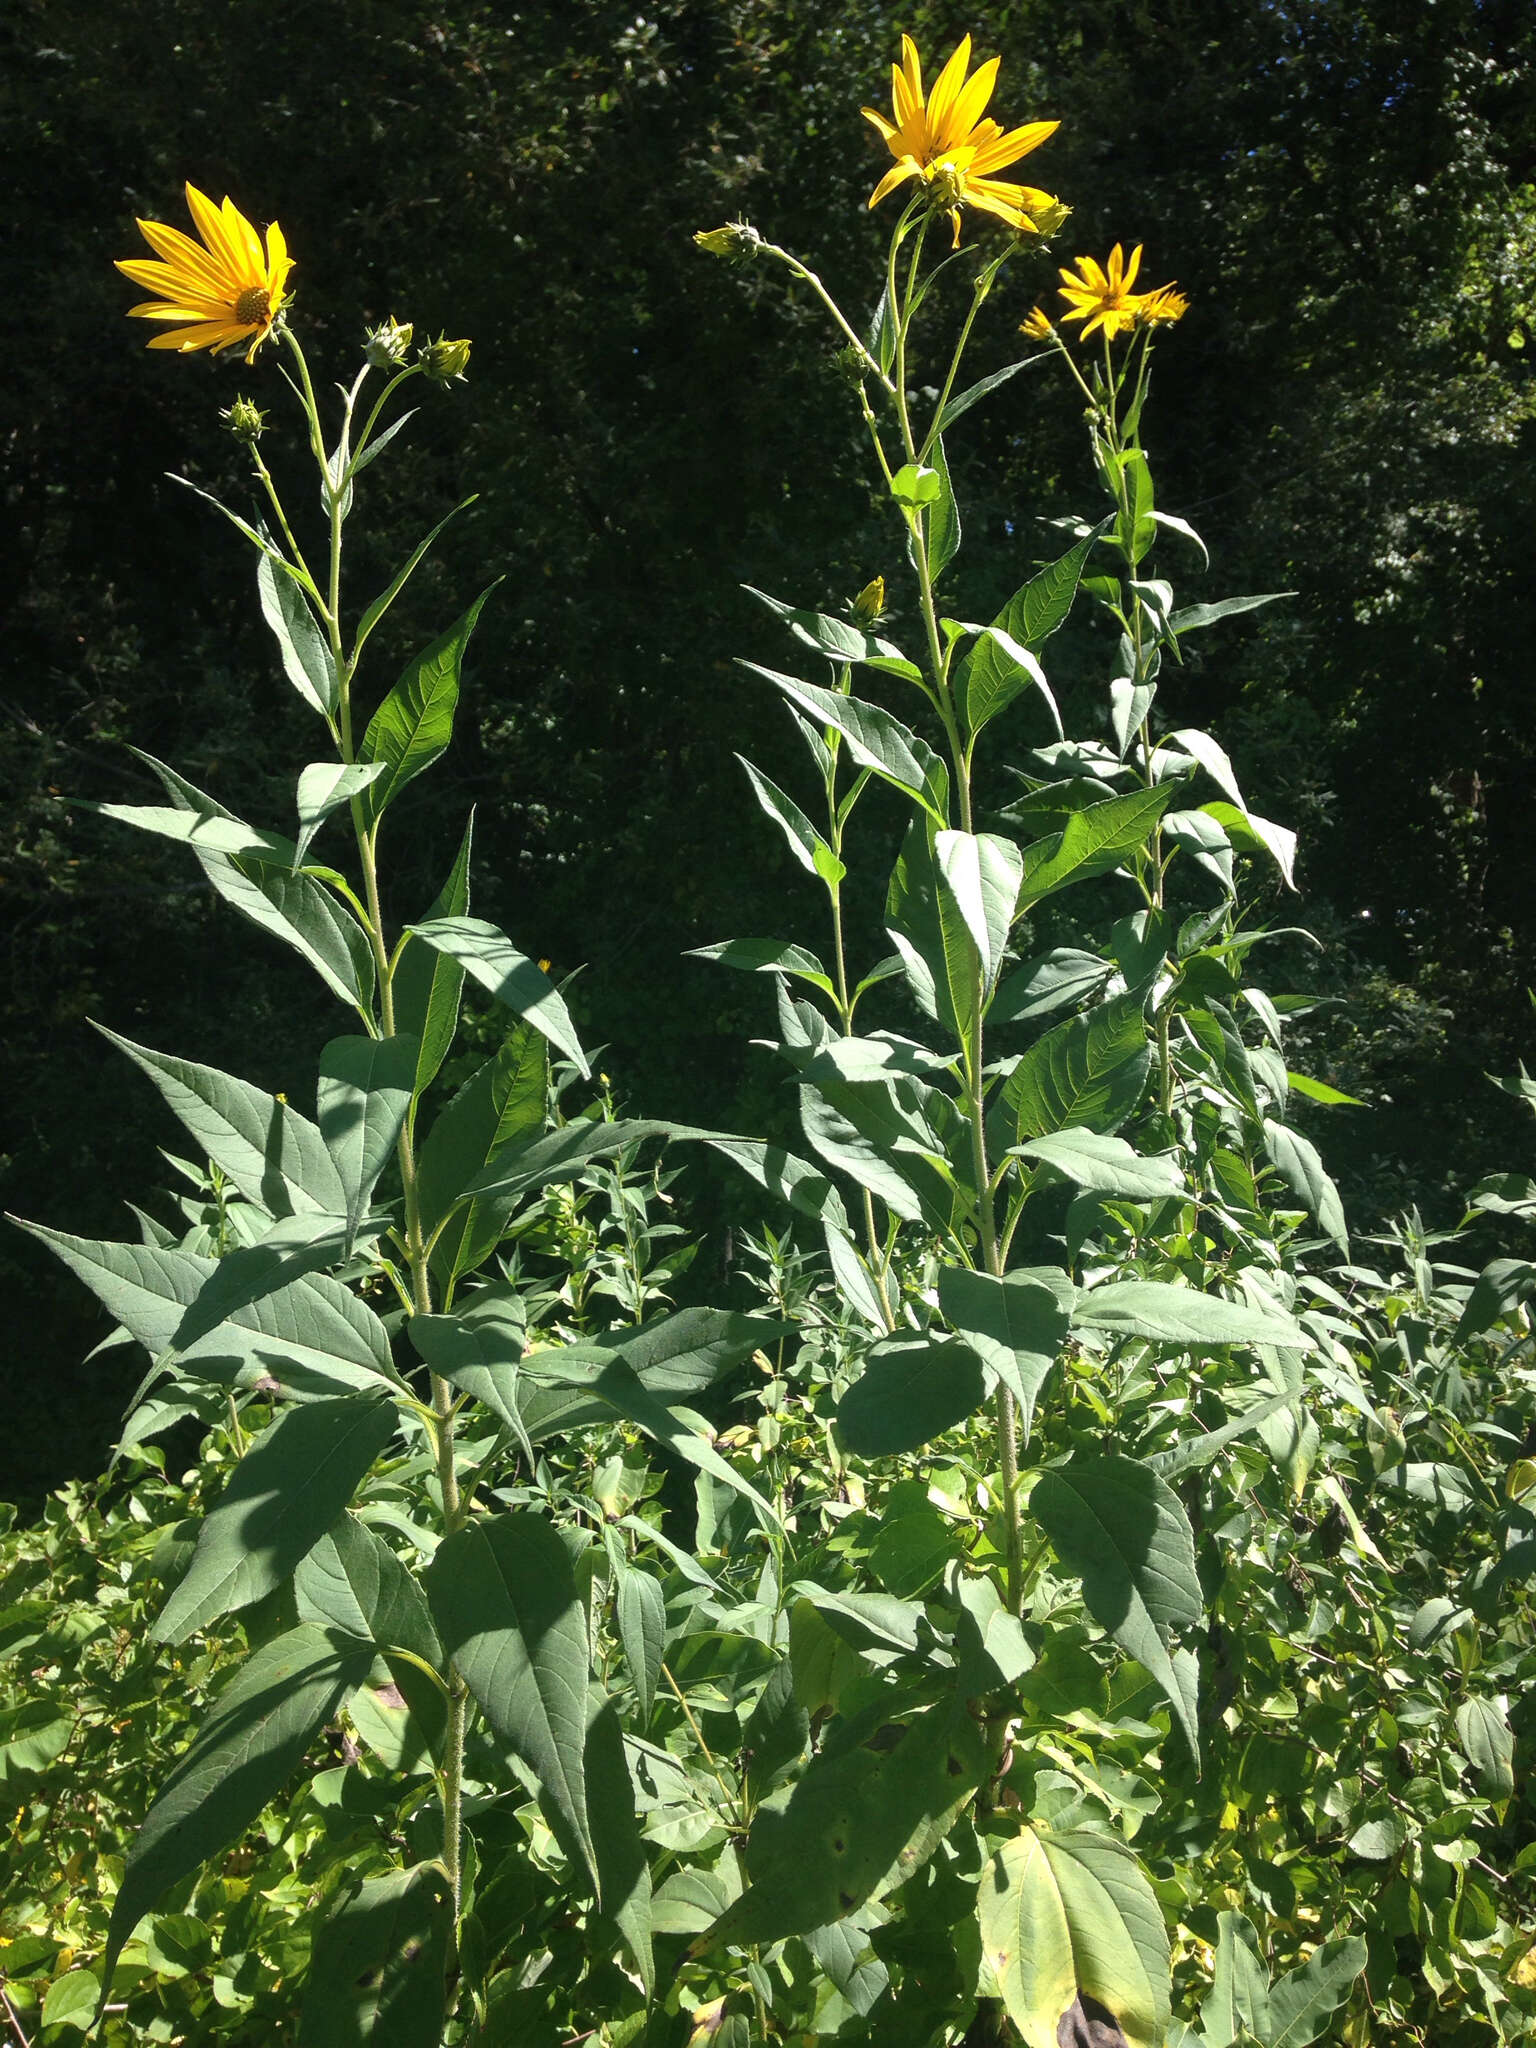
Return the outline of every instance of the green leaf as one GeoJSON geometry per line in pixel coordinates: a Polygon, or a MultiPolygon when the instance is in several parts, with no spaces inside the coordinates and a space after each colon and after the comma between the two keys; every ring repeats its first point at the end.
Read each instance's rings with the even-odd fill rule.
{"type": "Polygon", "coordinates": [[[1514,1765],[1514,1741],[1507,1717],[1507,1701],[1502,1697],[1472,1696],[1457,1709],[1455,1720],[1458,1741],[1478,1780],[1479,1790],[1500,1805],[1512,1798],[1515,1788],[1514,1765]]]}
{"type": "MultiPolygon", "coordinates": [[[[588,1815],[597,1862],[597,1889],[603,1914],[615,1924],[631,1953],[647,2002],[654,1997],[655,1979],[652,1946],[652,1899],[650,1873],[636,1815],[634,1789],[626,1759],[625,1741],[615,1706],[595,1681],[589,1689],[584,1765],[588,1815]]],[[[566,1830],[568,1852],[574,1847],[566,1830]]],[[[553,1817],[560,1832],[558,1811],[553,1817]]]]}
{"type": "Polygon", "coordinates": [[[1132,448],[1119,457],[1120,468],[1125,481],[1129,518],[1122,516],[1117,523],[1118,538],[1132,567],[1138,565],[1152,548],[1156,538],[1153,484],[1147,459],[1140,449],[1132,448]]]}
{"type": "MultiPolygon", "coordinates": [[[[199,862],[212,887],[243,916],[299,951],[336,995],[366,1012],[374,989],[374,961],[368,938],[358,921],[309,874],[292,872],[292,845],[266,861],[199,850],[193,841],[199,862]]],[[[219,818],[238,824],[224,808],[152,756],[134,750],[159,777],[175,809],[202,818],[219,818]]]]}
{"type": "Polygon", "coordinates": [[[361,762],[384,764],[384,773],[369,786],[362,800],[369,826],[375,825],[387,807],[407,784],[441,757],[451,741],[463,656],[483,606],[494,588],[494,583],[481,593],[457,623],[408,664],[371,719],[358,753],[361,762]]]}
{"type": "Polygon", "coordinates": [[[1197,604],[1172,614],[1169,620],[1169,628],[1175,636],[1206,627],[1225,617],[1242,613],[1297,594],[1294,590],[1275,593],[1231,598],[1207,604],[1197,604]]]}
{"type": "Polygon", "coordinates": [[[1071,815],[1063,829],[1025,848],[1023,878],[1017,902],[1016,916],[1062,889],[1113,871],[1144,845],[1178,791],[1178,783],[1171,781],[1151,788],[1136,790],[1089,805],[1071,815]]]}
{"type": "Polygon", "coordinates": [[[306,1623],[272,1639],[249,1656],[222,1691],[156,1797],[129,1853],[112,1912],[101,1972],[102,1985],[109,1988],[120,1950],[142,1916],[171,1888],[243,1833],[296,1771],[313,1737],[334,1715],[344,1696],[365,1680],[375,1654],[371,1646],[306,1623]]]}
{"type": "Polygon", "coordinates": [[[941,758],[925,742],[884,709],[838,692],[826,690],[750,663],[741,664],[775,685],[788,699],[820,723],[841,732],[853,760],[912,796],[941,826],[947,824],[948,773],[941,758]]]}
{"type": "Polygon", "coordinates": [[[311,843],[324,820],[379,778],[387,770],[383,762],[349,765],[337,762],[325,762],[308,765],[299,776],[296,799],[300,828],[294,851],[293,866],[302,867],[311,843]]]}
{"type": "Polygon", "coordinates": [[[1073,1316],[1074,1326],[1186,1346],[1209,1344],[1271,1344],[1290,1349],[1310,1350],[1313,1342],[1288,1314],[1276,1307],[1257,1308],[1172,1283],[1139,1280],[1103,1283],[1079,1294],[1073,1316]]]}
{"type": "Polygon", "coordinates": [[[362,1881],[316,1932],[298,2034],[301,2048],[438,2048],[444,2022],[444,1975],[453,1920],[452,1903],[443,1869],[436,1863],[411,1866],[362,1881]]]}
{"type": "Polygon", "coordinates": [[[685,956],[718,962],[741,971],[778,973],[796,976],[808,982],[830,997],[835,997],[834,986],[817,957],[798,945],[773,940],[739,939],[691,949],[685,956]]]}
{"type": "Polygon", "coordinates": [[[809,1713],[796,1697],[792,1664],[787,1656],[775,1664],[744,1728],[743,1741],[747,1780],[756,1805],[779,1777],[804,1755],[809,1739],[809,1713]]]}
{"type": "Polygon", "coordinates": [[[1033,1021],[1097,996],[1113,971],[1113,963],[1103,957],[1071,948],[1056,948],[1022,966],[1000,983],[989,1012],[989,1024],[996,1025],[1017,1021],[1033,1021]]]}
{"type": "Polygon", "coordinates": [[[749,1945],[836,1924],[874,1897],[898,1887],[928,1858],[985,1775],[989,1757],[983,1734],[961,1703],[944,1702],[917,1713],[895,1746],[881,1755],[863,1747],[816,1755],[792,1791],[772,1794],[757,1810],[746,1852],[747,1890],[693,1945],[695,1955],[727,1943],[749,1945]]]}
{"type": "Polygon", "coordinates": [[[1013,1149],[1019,1156],[1039,1161],[1078,1186],[1118,1198],[1146,1202],[1183,1194],[1185,1184],[1175,1154],[1142,1155],[1121,1138],[1075,1126],[1026,1142],[1013,1149]]]}
{"type": "Polygon", "coordinates": [[[809,873],[840,881],[846,871],[823,836],[819,833],[798,805],[741,754],[737,758],[745,769],[762,810],[780,826],[791,854],[809,873]]]}
{"type": "Polygon", "coordinates": [[[978,402],[1027,367],[1045,358],[1049,351],[1041,351],[1033,356],[1016,361],[982,379],[949,399],[936,422],[936,430],[941,433],[978,402]]]}
{"type": "Polygon", "coordinates": [[[409,1109],[419,1049],[414,1039],[401,1036],[383,1039],[351,1035],[330,1041],[321,1053],[318,1086],[319,1127],[344,1191],[344,1209],[350,1234],[355,1232],[372,1198],[378,1179],[394,1154],[409,1109]]]}
{"type": "Polygon", "coordinates": [[[877,665],[889,672],[905,673],[912,679],[920,679],[921,671],[901,655],[900,650],[890,643],[862,631],[856,624],[821,613],[797,608],[750,585],[741,586],[783,620],[800,642],[834,661],[845,663],[856,661],[877,665]]]}
{"type": "Polygon", "coordinates": [[[409,928],[414,938],[457,961],[469,976],[515,1014],[526,1018],[575,1063],[584,1078],[590,1071],[565,1004],[546,974],[531,960],[519,953],[497,926],[471,917],[446,917],[425,921],[409,928]]]}
{"type": "Polygon", "coordinates": [[[914,1152],[906,1118],[900,1113],[891,1090],[835,1088],[825,1084],[819,1088],[804,1086],[799,1091],[802,1130],[819,1157],[877,1196],[894,1214],[908,1221],[929,1220],[940,1228],[950,1205],[943,1195],[935,1207],[931,1165],[914,1152]],[[905,1140],[906,1156],[896,1147],[905,1140]]]}
{"type": "Polygon", "coordinates": [[[587,1621],[568,1551],[552,1523],[525,1511],[483,1519],[443,1539],[427,1571],[428,1596],[441,1640],[476,1700],[494,1736],[525,1763],[567,1828],[595,1886],[599,1884],[598,1860],[588,1809],[585,1765],[589,1676],[587,1621]]]}
{"type": "Polygon", "coordinates": [[[291,576],[281,572],[265,551],[258,562],[258,592],[262,614],[277,640],[285,674],[302,697],[323,717],[335,714],[340,699],[335,660],[307,599],[291,576]]]}
{"type": "Polygon", "coordinates": [[[975,949],[986,996],[996,987],[1015,913],[1026,858],[1012,842],[995,835],[944,830],[935,835],[934,854],[941,909],[946,898],[958,914],[975,949]]]}
{"type": "Polygon", "coordinates": [[[300,1619],[373,1642],[381,1650],[402,1649],[436,1667],[443,1653],[423,1593],[414,1575],[374,1530],[344,1511],[296,1567],[294,1589],[300,1619]]]}
{"type": "MultiPolygon", "coordinates": [[[[939,487],[937,495],[921,500],[919,515],[924,527],[930,580],[936,585],[943,571],[959,550],[962,532],[960,517],[952,486],[942,439],[935,438],[929,451],[932,473],[937,476],[939,487]]],[[[914,551],[909,539],[909,555],[914,551]]]]}
{"type": "Polygon", "coordinates": [[[1355,1936],[1330,1940],[1319,1945],[1305,1963],[1276,1981],[1269,1991],[1268,2031],[1262,2036],[1263,2048],[1304,2048],[1318,2037],[1333,2012],[1343,2003],[1355,1981],[1367,1967],[1369,1953],[1365,1939],[1355,1936]]]}
{"type": "Polygon", "coordinates": [[[463,1190],[463,1196],[518,1194],[532,1188],[541,1188],[576,1178],[594,1158],[611,1157],[650,1137],[712,1135],[654,1120],[619,1120],[611,1122],[583,1118],[534,1138],[507,1146],[503,1155],[476,1175],[463,1190]]]}
{"type": "Polygon", "coordinates": [[[967,733],[973,736],[1025,691],[1034,687],[1044,699],[1059,739],[1063,734],[1060,713],[1041,666],[1035,655],[999,626],[981,628],[979,642],[995,650],[994,659],[983,666],[963,669],[962,717],[967,733]]]}
{"type": "Polygon", "coordinates": [[[1003,1097],[1015,1110],[1021,1142],[1077,1126],[1101,1133],[1113,1132],[1140,1104],[1152,1062],[1139,994],[1129,993],[1053,1028],[1026,1051],[1004,1086],[1003,1097]]]}
{"type": "Polygon", "coordinates": [[[516,1437],[532,1465],[533,1452],[523,1412],[520,1364],[526,1345],[525,1315],[521,1305],[496,1286],[477,1290],[455,1314],[413,1315],[406,1326],[415,1349],[432,1370],[486,1405],[516,1437]]]}
{"type": "Polygon", "coordinates": [[[928,466],[906,463],[890,479],[890,494],[901,505],[913,509],[936,503],[942,494],[943,485],[937,470],[928,466]]]}
{"type": "Polygon", "coordinates": [[[620,1640],[636,1693],[642,1731],[649,1723],[666,1643],[666,1620],[665,1603],[660,1584],[649,1572],[626,1563],[617,1573],[615,1603],[620,1640]]]}
{"type": "Polygon", "coordinates": [[[1200,1755],[1193,1665],[1175,1666],[1166,1641],[1170,1630],[1198,1625],[1203,1612],[1190,1523],[1176,1494],[1147,1466],[1121,1456],[1073,1456],[1066,1464],[1046,1470],[1029,1496],[1029,1511],[1045,1530],[1063,1563],[1081,1578],[1087,1609],[1129,1655],[1142,1664],[1164,1690],[1194,1756],[1200,1755]]]}
{"type": "Polygon", "coordinates": [[[73,1969],[55,1980],[49,1987],[42,2004],[41,2017],[44,2027],[67,2025],[86,2031],[90,2028],[100,1995],[98,1980],[94,1974],[84,1969],[73,1969]]]}
{"type": "Polygon", "coordinates": [[[208,814],[166,806],[144,806],[115,803],[83,804],[79,806],[151,834],[193,846],[194,851],[216,855],[245,857],[289,867],[298,866],[295,845],[280,835],[252,827],[226,814],[208,814]]]}
{"type": "Polygon", "coordinates": [[[474,1270],[500,1242],[517,1197],[478,1196],[461,1205],[459,1199],[466,1185],[513,1147],[542,1135],[547,1115],[548,1063],[545,1039],[526,1023],[516,1026],[495,1057],[477,1071],[434,1121],[420,1157],[419,1188],[423,1231],[431,1244],[431,1272],[441,1288],[451,1288],[461,1275],[474,1270]]]}
{"type": "Polygon", "coordinates": [[[177,1644],[214,1619],[247,1606],[286,1581],[299,1563],[342,1514],[360,1482],[395,1434],[398,1419],[393,1401],[386,1396],[357,1395],[305,1404],[285,1410],[256,1440],[234,1470],[216,1504],[203,1521],[191,1563],[154,1626],[159,1641],[177,1644]]]}
{"type": "MultiPolygon", "coordinates": [[[[306,1213],[273,1222],[258,1243],[240,1246],[221,1257],[194,1301],[186,1310],[171,1341],[178,1352],[187,1352],[218,1330],[220,1325],[295,1281],[349,1256],[356,1232],[345,1217],[306,1213]]],[[[372,1235],[377,1236],[379,1225],[373,1224],[372,1235]]]]}
{"type": "Polygon", "coordinates": [[[1010,1389],[1018,1406],[1024,1440],[1029,1439],[1036,1398],[1070,1331],[1070,1311],[1074,1290],[1067,1274],[1052,1275],[1049,1280],[1027,1270],[998,1277],[947,1265],[939,1270],[939,1304],[943,1314],[994,1378],[1010,1389]]]}
{"type": "Polygon", "coordinates": [[[1214,801],[1202,807],[1221,829],[1233,846],[1246,853],[1266,852],[1273,857],[1288,888],[1295,889],[1294,869],[1297,847],[1297,835],[1294,830],[1265,819],[1249,811],[1221,801],[1214,801]]]}
{"type": "Polygon", "coordinates": [[[1308,1139],[1274,1119],[1265,1118],[1263,1126],[1269,1157],[1293,1193],[1301,1200],[1346,1258],[1350,1255],[1347,1225],[1338,1189],[1324,1167],[1316,1149],[1308,1139]]]}
{"type": "Polygon", "coordinates": [[[985,1400],[985,1385],[979,1360],[968,1343],[921,1335],[891,1337],[871,1348],[862,1374],[837,1405],[838,1430],[848,1450],[859,1457],[878,1457],[916,1449],[972,1414],[985,1400]]]}
{"type": "MultiPolygon", "coordinates": [[[[393,978],[396,1032],[420,1041],[413,1095],[419,1099],[438,1072],[451,1045],[457,1025],[464,970],[456,960],[407,936],[398,955],[393,978]]],[[[470,904],[469,874],[474,818],[471,813],[452,870],[426,916],[425,922],[465,916],[470,904]]]]}
{"type": "Polygon", "coordinates": [[[1260,2043],[1269,2042],[1269,1978],[1259,1950],[1258,1936],[1245,1914],[1223,1910],[1218,1917],[1218,1937],[1211,1986],[1200,2006],[1200,2017],[1204,2048],[1235,2048],[1251,2036],[1260,2043]]]}
{"type": "MultiPolygon", "coordinates": [[[[433,527],[417,546],[380,596],[370,603],[361,617],[353,649],[354,666],[366,641],[437,537],[457,514],[476,501],[476,494],[471,494],[433,527]]],[[[476,604],[483,604],[487,591],[476,604]]]]}
{"type": "Polygon", "coordinates": [[[194,1140],[197,1149],[215,1163],[247,1200],[273,1218],[300,1213],[334,1213],[346,1207],[344,1188],[318,1128],[288,1104],[234,1076],[142,1047],[98,1025],[97,1029],[147,1074],[194,1140]]]}
{"type": "Polygon", "coordinates": [[[1058,2048],[1060,2024],[1081,1992],[1103,2006],[1131,2048],[1159,2048],[1170,2014],[1169,1944],[1155,1894],[1129,1849],[1111,1836],[1083,1831],[1054,1834],[1028,1826],[1002,1847],[983,1871],[977,1905],[985,1954],[997,1980],[1008,2014],[1027,2048],[1058,2048]]]}

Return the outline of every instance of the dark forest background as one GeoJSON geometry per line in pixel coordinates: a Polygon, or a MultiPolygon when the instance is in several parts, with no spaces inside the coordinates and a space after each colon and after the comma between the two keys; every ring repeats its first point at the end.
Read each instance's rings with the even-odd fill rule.
{"type": "MultiPolygon", "coordinates": [[[[897,559],[829,332],[809,296],[700,257],[691,232],[743,215],[861,303],[888,226],[863,206],[883,159],[858,105],[879,101],[902,28],[939,56],[967,29],[1004,60],[998,112],[1063,122],[1029,172],[1075,206],[1061,256],[1144,240],[1149,278],[1177,278],[1193,310],[1161,351],[1147,435],[1163,503],[1206,534],[1214,564],[1188,597],[1286,588],[1295,598],[1212,634],[1165,695],[1176,718],[1220,734],[1257,809],[1301,831],[1300,895],[1263,909],[1318,936],[1266,960],[1267,983],[1326,995],[1294,1058],[1370,1104],[1313,1121],[1359,1229],[1411,1203],[1447,1223],[1478,1172],[1529,1165],[1530,1136],[1484,1079],[1532,1051],[1536,576],[1536,21],[1527,0],[1017,0],[986,6],[725,0],[458,6],[253,0],[11,0],[0,33],[7,233],[0,384],[5,668],[0,703],[4,1207],[87,1234],[132,1235],[125,1198],[155,1205],[175,1127],[86,1020],[306,1098],[331,1003],[298,962],[234,923],[172,850],[94,819],[69,797],[154,799],[130,743],[167,758],[252,820],[284,828],[315,735],[257,616],[249,552],[168,470],[245,503],[244,459],[217,419],[238,389],[285,415],[273,350],[253,367],[148,354],[112,257],[140,253],[135,214],[180,221],[185,178],[286,229],[310,361],[350,375],[365,322],[389,315],[475,341],[469,385],[428,399],[402,454],[376,466],[352,571],[363,594],[467,488],[480,491],[375,641],[377,689],[493,576],[506,576],[476,635],[456,750],[402,805],[389,854],[393,918],[424,909],[477,805],[478,910],[578,979],[572,1005],[630,1109],[751,1130],[788,1127],[785,1090],[747,1040],[768,1023],[770,986],[679,957],[726,935],[807,935],[816,902],[746,795],[734,750],[792,779],[796,746],[782,714],[732,657],[779,658],[779,635],[741,582],[833,609],[897,559]]],[[[950,437],[968,534],[951,593],[962,617],[988,617],[1058,539],[1041,521],[1094,502],[1072,393],[1042,369],[1016,379],[950,437]]],[[[119,1353],[81,1364],[105,1326],[63,1271],[7,1231],[0,1499],[99,1468],[128,1391],[119,1353]]],[[[1070,724],[1092,725],[1112,649],[1089,627],[1053,642],[1070,724]]],[[[1015,325],[1055,272],[1020,262],[987,308],[977,372],[1019,354],[1015,325]]],[[[752,1214],[741,1188],[693,1181],[706,1284],[718,1279],[727,1220],[752,1214]]],[[[872,896],[854,955],[883,953],[872,896]]],[[[297,455],[276,433],[263,446],[281,474],[297,455]]]]}

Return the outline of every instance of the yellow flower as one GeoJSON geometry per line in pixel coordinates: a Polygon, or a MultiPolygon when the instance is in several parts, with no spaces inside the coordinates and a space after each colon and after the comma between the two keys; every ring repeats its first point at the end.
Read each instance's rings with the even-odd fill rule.
{"type": "Polygon", "coordinates": [[[918,50],[910,37],[902,36],[903,64],[892,67],[894,120],[867,106],[861,110],[883,137],[896,162],[877,185],[867,204],[872,208],[904,181],[915,178],[936,187],[948,210],[958,245],[961,207],[969,205],[992,214],[1017,229],[1035,230],[1037,217],[1057,205],[1050,194],[991,175],[1035,150],[1056,131],[1059,121],[1038,122],[1005,132],[997,121],[982,118],[994,86],[1000,59],[989,59],[967,80],[972,38],[964,37],[925,98],[918,50]]]}
{"type": "Polygon", "coordinates": [[[148,347],[186,352],[208,348],[215,353],[248,340],[247,363],[270,333],[286,300],[285,287],[292,265],[281,230],[274,221],[267,230],[265,251],[257,231],[226,196],[220,208],[188,182],[185,195],[202,245],[172,227],[139,219],[138,228],[162,261],[119,260],[115,267],[158,297],[130,308],[130,317],[185,323],[150,339],[148,347]]]}
{"type": "Polygon", "coordinates": [[[1174,324],[1182,318],[1189,308],[1189,300],[1171,284],[1143,295],[1137,307],[1137,316],[1140,322],[1147,325],[1174,324]]]}
{"type": "Polygon", "coordinates": [[[1084,340],[1100,326],[1109,340],[1134,325],[1142,303],[1132,291],[1142,257],[1142,245],[1137,245],[1127,264],[1120,243],[1111,252],[1106,270],[1090,257],[1076,258],[1077,274],[1065,268],[1058,272],[1063,282],[1060,294],[1068,302],[1069,310],[1062,316],[1065,321],[1083,320],[1082,336],[1084,340]]]}
{"type": "Polygon", "coordinates": [[[1028,339],[1039,340],[1050,338],[1054,331],[1053,325],[1043,308],[1035,306],[1021,324],[1020,330],[1028,339]]]}

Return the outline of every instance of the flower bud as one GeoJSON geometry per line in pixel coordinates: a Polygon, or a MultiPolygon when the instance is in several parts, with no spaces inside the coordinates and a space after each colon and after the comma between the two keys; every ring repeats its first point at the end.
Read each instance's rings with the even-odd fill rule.
{"type": "Polygon", "coordinates": [[[1042,307],[1037,305],[1032,309],[1021,324],[1020,330],[1028,339],[1035,340],[1049,339],[1054,332],[1053,325],[1042,307]]]}
{"type": "Polygon", "coordinates": [[[472,345],[469,339],[449,340],[441,336],[421,349],[418,359],[425,374],[431,381],[446,385],[452,381],[464,381],[472,345]]]}
{"type": "Polygon", "coordinates": [[[1047,206],[1042,208],[1032,208],[1029,216],[1035,236],[1042,241],[1051,239],[1059,233],[1074,210],[1057,198],[1052,198],[1047,206]]]}
{"type": "Polygon", "coordinates": [[[718,258],[738,263],[751,263],[763,241],[757,229],[747,223],[736,220],[712,230],[695,232],[694,241],[704,252],[718,258]]]}
{"type": "Polygon", "coordinates": [[[864,586],[852,603],[851,616],[854,623],[862,627],[877,624],[884,612],[885,598],[885,586],[883,576],[877,575],[864,586]]]}
{"type": "Polygon", "coordinates": [[[411,323],[399,324],[392,316],[377,327],[367,331],[365,339],[365,360],[372,369],[386,370],[394,368],[403,362],[412,340],[413,328],[411,323]]]}
{"type": "Polygon", "coordinates": [[[221,410],[220,417],[228,423],[229,429],[236,439],[248,445],[254,445],[266,428],[266,414],[246,397],[238,395],[229,409],[221,410]]]}

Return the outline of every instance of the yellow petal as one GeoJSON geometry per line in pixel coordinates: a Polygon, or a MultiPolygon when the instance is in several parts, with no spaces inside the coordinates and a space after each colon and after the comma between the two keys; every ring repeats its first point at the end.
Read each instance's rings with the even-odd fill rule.
{"type": "Polygon", "coordinates": [[[966,35],[942,70],[927,100],[927,115],[930,131],[936,141],[947,131],[949,113],[962,87],[970,59],[971,37],[966,35]]]}
{"type": "Polygon", "coordinates": [[[1124,289],[1129,290],[1134,283],[1140,267],[1143,251],[1143,245],[1137,245],[1133,252],[1126,270],[1124,281],[1124,289]]]}
{"type": "Polygon", "coordinates": [[[952,124],[956,132],[972,140],[971,132],[983,114],[993,91],[1001,60],[995,57],[983,64],[967,82],[955,101],[952,124]]]}
{"type": "Polygon", "coordinates": [[[243,279],[243,268],[238,251],[230,241],[221,209],[189,182],[185,188],[188,205],[195,224],[204,241],[215,264],[232,288],[232,295],[237,294],[243,279]]]}
{"type": "Polygon", "coordinates": [[[861,108],[862,115],[876,127],[884,141],[890,143],[898,136],[898,130],[884,115],[868,106],[861,108]]]}
{"type": "Polygon", "coordinates": [[[880,181],[868,200],[868,207],[872,209],[887,195],[906,180],[919,175],[920,168],[914,159],[909,156],[901,159],[880,181]]]}
{"type": "Polygon", "coordinates": [[[1060,126],[1059,120],[1029,124],[1010,131],[982,144],[978,156],[978,168],[984,170],[1000,169],[1028,154],[1043,144],[1060,126]]]}

